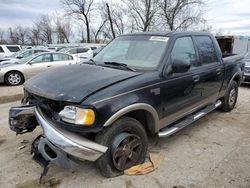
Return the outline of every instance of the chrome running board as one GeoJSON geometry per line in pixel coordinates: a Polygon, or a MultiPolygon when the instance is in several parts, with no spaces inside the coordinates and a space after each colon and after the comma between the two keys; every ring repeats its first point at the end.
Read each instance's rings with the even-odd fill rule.
{"type": "Polygon", "coordinates": [[[210,105],[209,105],[201,110],[190,115],[189,115],[181,121],[177,123],[170,127],[164,128],[159,131],[158,134],[159,137],[167,137],[177,132],[187,126],[196,121],[210,112],[217,108],[222,104],[220,100],[217,101],[217,102],[210,105]]]}

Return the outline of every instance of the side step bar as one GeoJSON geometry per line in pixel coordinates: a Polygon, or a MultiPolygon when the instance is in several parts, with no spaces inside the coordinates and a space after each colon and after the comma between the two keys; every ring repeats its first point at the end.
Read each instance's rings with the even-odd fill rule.
{"type": "Polygon", "coordinates": [[[188,116],[181,121],[170,127],[164,128],[159,131],[158,134],[159,137],[167,137],[177,132],[187,126],[204,116],[210,112],[217,108],[222,104],[220,100],[218,100],[218,101],[210,105],[209,105],[201,110],[195,113],[188,116]]]}

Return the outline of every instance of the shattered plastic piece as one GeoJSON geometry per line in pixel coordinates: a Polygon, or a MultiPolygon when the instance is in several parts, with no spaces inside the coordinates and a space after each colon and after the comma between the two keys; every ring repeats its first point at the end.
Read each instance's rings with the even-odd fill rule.
{"type": "Polygon", "coordinates": [[[164,156],[163,152],[159,152],[161,153],[151,153],[149,154],[150,158],[149,161],[145,162],[145,163],[134,166],[124,171],[124,174],[127,175],[142,175],[147,174],[153,171],[159,167],[160,161],[164,160],[164,156]]]}
{"type": "Polygon", "coordinates": [[[18,150],[21,150],[25,148],[26,146],[27,145],[23,145],[19,147],[18,150]]]}

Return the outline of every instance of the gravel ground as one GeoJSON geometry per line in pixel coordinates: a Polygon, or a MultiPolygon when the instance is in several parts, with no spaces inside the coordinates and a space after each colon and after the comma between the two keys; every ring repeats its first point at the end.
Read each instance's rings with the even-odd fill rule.
{"type": "Polygon", "coordinates": [[[250,87],[245,86],[240,88],[239,93],[239,98],[235,109],[229,113],[224,113],[218,110],[213,112],[176,134],[170,137],[161,139],[150,139],[150,150],[154,152],[162,151],[165,155],[165,159],[160,164],[159,168],[150,174],[138,176],[122,176],[110,179],[103,178],[95,167],[93,163],[87,162],[82,162],[78,167],[68,170],[51,165],[47,177],[43,179],[43,184],[39,184],[39,178],[42,168],[31,159],[30,153],[30,145],[34,138],[42,132],[38,127],[33,133],[17,136],[8,129],[8,110],[10,106],[17,105],[17,102],[4,104],[0,105],[0,183],[0,188],[17,187],[21,188],[42,187],[113,187],[128,188],[151,187],[181,188],[220,187],[234,188],[238,187],[245,188],[250,188],[250,87]]]}

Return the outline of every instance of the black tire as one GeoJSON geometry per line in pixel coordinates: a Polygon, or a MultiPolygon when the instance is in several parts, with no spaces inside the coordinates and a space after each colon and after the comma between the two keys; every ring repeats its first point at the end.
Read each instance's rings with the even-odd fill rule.
{"type": "Polygon", "coordinates": [[[24,80],[24,78],[22,74],[23,73],[21,73],[17,71],[10,71],[12,72],[8,72],[5,76],[5,83],[10,86],[15,86],[23,84],[24,80]]]}
{"type": "Polygon", "coordinates": [[[95,141],[100,144],[107,146],[108,150],[95,162],[100,171],[103,176],[109,178],[118,176],[123,174],[124,170],[134,165],[143,163],[146,157],[147,153],[148,144],[147,135],[145,130],[141,123],[135,119],[128,117],[123,117],[118,120],[111,126],[106,128],[100,133],[96,136],[95,141]],[[140,143],[140,145],[135,147],[135,148],[128,151],[124,148],[130,148],[131,142],[136,143],[140,143]],[[125,166],[121,165],[122,158],[126,158],[125,166]],[[115,158],[119,150],[122,153],[120,159],[119,157],[115,158]],[[132,156],[137,156],[136,161],[129,158],[132,156]],[[139,155],[134,155],[131,153],[135,153],[139,155]],[[129,151],[132,152],[128,155],[129,151]]]}
{"type": "Polygon", "coordinates": [[[229,86],[225,96],[222,99],[222,105],[220,107],[223,111],[228,112],[232,110],[234,108],[237,101],[238,93],[238,84],[234,81],[232,81],[229,86]]]}

